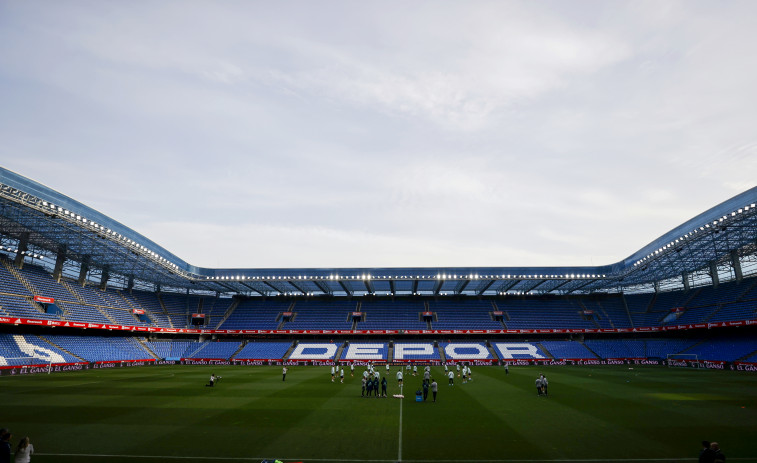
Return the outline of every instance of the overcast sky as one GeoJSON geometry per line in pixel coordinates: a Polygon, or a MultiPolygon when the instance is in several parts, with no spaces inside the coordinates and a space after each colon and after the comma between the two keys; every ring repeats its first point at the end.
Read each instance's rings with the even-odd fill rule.
{"type": "Polygon", "coordinates": [[[457,1],[370,2],[0,1],[0,165],[41,182],[122,222],[194,265],[209,267],[345,267],[602,265],[617,262],[688,219],[757,184],[757,2],[457,1]]]}

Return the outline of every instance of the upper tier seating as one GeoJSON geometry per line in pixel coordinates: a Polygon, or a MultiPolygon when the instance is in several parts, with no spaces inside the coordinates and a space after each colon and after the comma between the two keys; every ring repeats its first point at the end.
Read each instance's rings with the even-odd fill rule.
{"type": "Polygon", "coordinates": [[[491,314],[495,309],[491,301],[481,300],[446,301],[442,300],[436,301],[429,301],[429,310],[435,313],[435,319],[431,324],[433,329],[443,330],[450,329],[459,329],[463,326],[469,329],[504,329],[502,322],[493,320],[491,314]]]}
{"type": "Polygon", "coordinates": [[[350,330],[352,327],[352,320],[351,316],[352,312],[356,310],[356,303],[353,301],[329,301],[325,302],[297,301],[291,309],[296,315],[294,321],[288,322],[283,325],[281,329],[290,330],[300,330],[325,329],[350,330]]]}
{"type": "Polygon", "coordinates": [[[399,329],[422,330],[428,329],[428,324],[421,320],[421,315],[425,310],[425,306],[423,302],[419,301],[409,301],[405,300],[391,301],[374,300],[361,302],[361,310],[364,314],[364,321],[357,323],[356,329],[361,330],[395,330],[399,329]]]}

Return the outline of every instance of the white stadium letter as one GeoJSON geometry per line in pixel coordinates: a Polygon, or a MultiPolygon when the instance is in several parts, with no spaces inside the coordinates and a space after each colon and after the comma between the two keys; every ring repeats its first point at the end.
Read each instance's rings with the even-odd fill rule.
{"type": "Polygon", "coordinates": [[[450,343],[445,348],[445,356],[449,359],[486,359],[490,358],[490,353],[484,345],[473,343],[450,343]],[[478,351],[474,353],[458,353],[457,350],[464,350],[462,349],[470,350],[474,350],[478,351]]]}
{"type": "Polygon", "coordinates": [[[343,359],[350,360],[381,360],[384,358],[381,351],[386,345],[382,343],[372,343],[370,344],[350,344],[345,355],[344,354],[343,359]]]}
{"type": "Polygon", "coordinates": [[[290,360],[303,359],[311,360],[314,359],[320,360],[321,359],[330,359],[334,357],[338,346],[335,344],[330,343],[316,344],[299,343],[297,346],[289,357],[290,360]]]}
{"type": "Polygon", "coordinates": [[[419,355],[433,355],[433,344],[430,343],[401,344],[394,343],[394,360],[404,360],[406,356],[419,355]]]}
{"type": "Polygon", "coordinates": [[[506,359],[514,359],[513,355],[520,355],[524,357],[517,357],[519,358],[535,358],[540,359],[545,357],[538,353],[538,347],[529,343],[494,343],[494,345],[500,354],[501,358],[506,359]]]}
{"type": "Polygon", "coordinates": [[[46,362],[59,363],[65,363],[64,357],[57,353],[47,348],[28,343],[22,335],[13,335],[13,337],[20,350],[31,357],[43,360],[46,362]]]}

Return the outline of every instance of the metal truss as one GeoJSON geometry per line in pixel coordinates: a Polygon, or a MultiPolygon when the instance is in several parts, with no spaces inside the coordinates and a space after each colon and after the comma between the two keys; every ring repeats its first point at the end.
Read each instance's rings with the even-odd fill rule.
{"type": "Polygon", "coordinates": [[[105,275],[110,286],[204,294],[260,296],[327,296],[462,295],[475,297],[495,295],[561,295],[603,293],[664,291],[697,287],[757,274],[757,187],[723,203],[680,226],[621,262],[603,267],[459,268],[252,269],[208,269],[191,266],[146,238],[91,209],[27,179],[18,180],[0,167],[0,197],[0,253],[52,269],[60,255],[64,259],[61,269],[65,277],[74,279],[83,276],[88,282],[101,283],[105,275]],[[70,210],[55,202],[72,205],[70,210]],[[34,190],[32,195],[23,188],[34,190]]]}

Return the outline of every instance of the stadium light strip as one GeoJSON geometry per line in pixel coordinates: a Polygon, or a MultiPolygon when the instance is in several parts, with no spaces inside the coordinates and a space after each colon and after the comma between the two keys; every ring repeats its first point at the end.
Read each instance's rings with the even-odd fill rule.
{"type": "MultiPolygon", "coordinates": [[[[51,213],[79,226],[95,232],[109,239],[114,242],[118,242],[122,245],[133,250],[147,258],[170,270],[180,274],[186,278],[191,278],[190,274],[182,269],[176,264],[158,254],[147,247],[140,244],[94,221],[62,207],[4,184],[0,184],[3,191],[6,191],[12,195],[23,195],[23,197],[11,199],[20,200],[45,213],[49,214],[51,213]]],[[[43,258],[43,256],[35,255],[39,258],[43,258]]]]}
{"type": "Polygon", "coordinates": [[[636,267],[645,263],[658,256],[660,256],[670,249],[675,247],[675,245],[689,239],[698,233],[707,231],[713,227],[722,225],[725,222],[729,222],[741,214],[757,207],[757,203],[751,203],[719,218],[695,228],[691,231],[650,253],[646,256],[636,261],[632,266],[636,267]]]}

